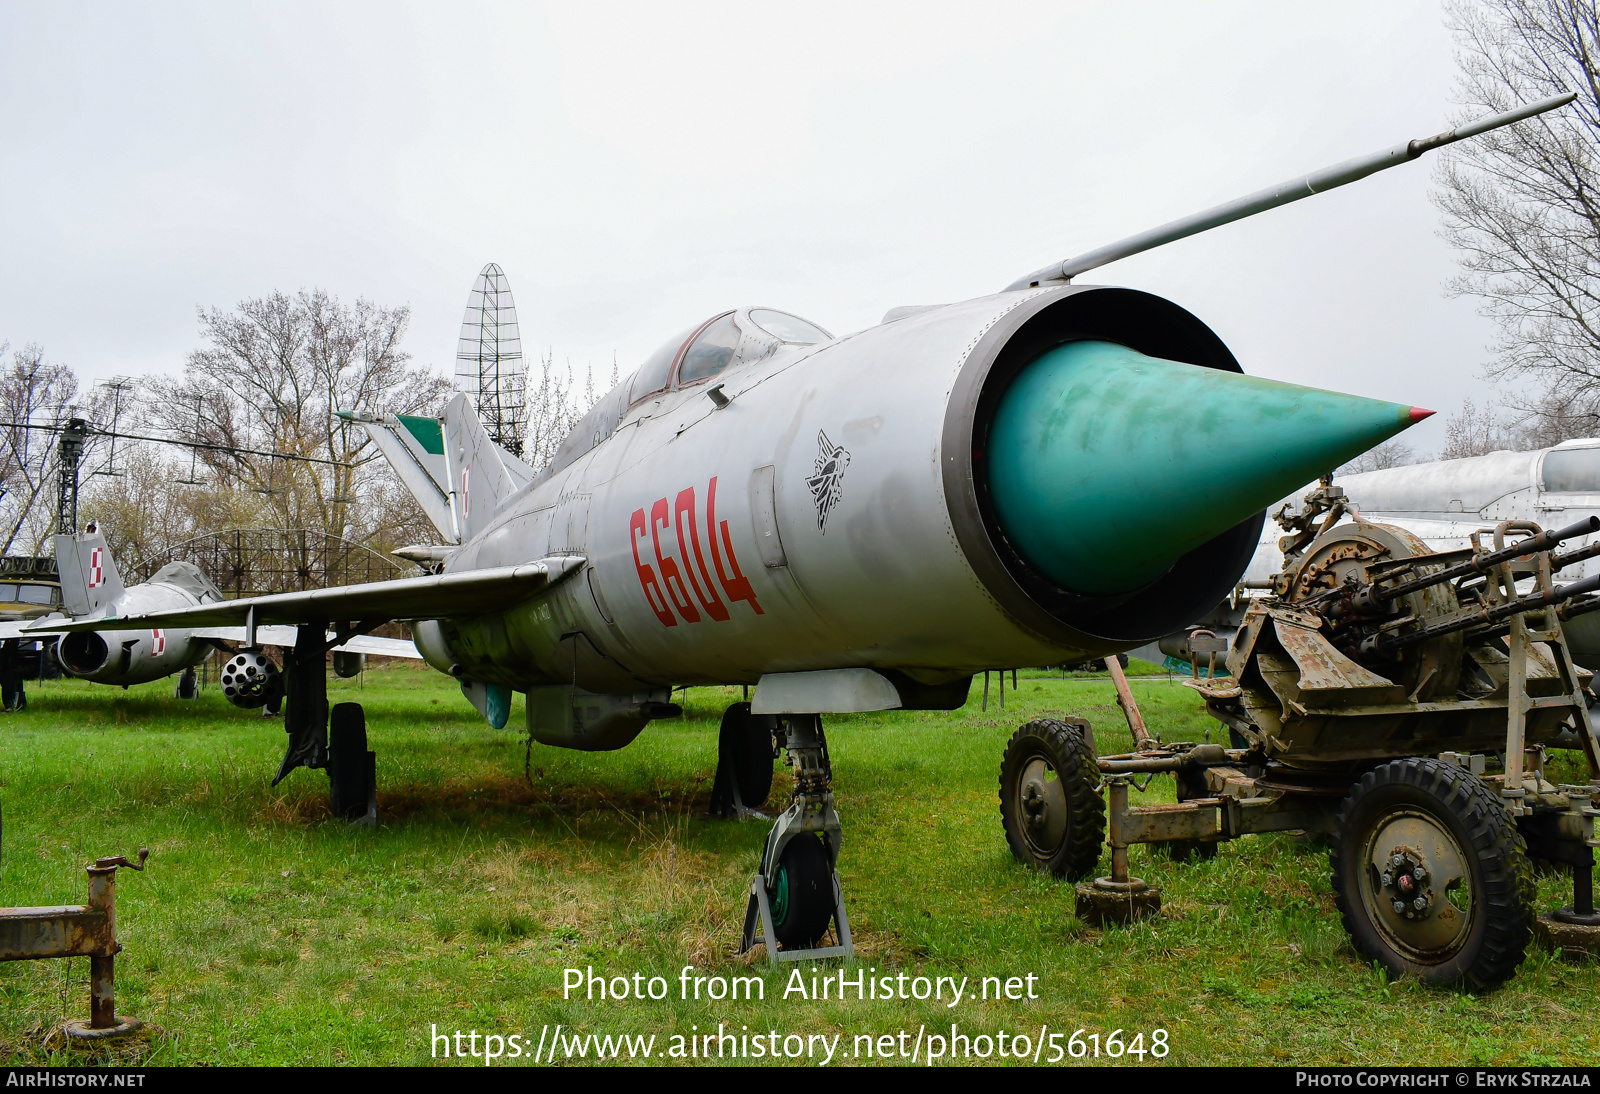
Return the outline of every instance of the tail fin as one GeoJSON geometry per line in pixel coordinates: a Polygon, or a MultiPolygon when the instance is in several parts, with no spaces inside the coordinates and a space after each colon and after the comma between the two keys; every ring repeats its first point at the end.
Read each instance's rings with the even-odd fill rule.
{"type": "Polygon", "coordinates": [[[103,535],[96,530],[76,535],[58,535],[53,538],[65,609],[74,617],[89,615],[122,597],[125,589],[103,535]]]}
{"type": "Polygon", "coordinates": [[[449,491],[463,542],[487,527],[496,509],[515,492],[520,484],[507,465],[512,458],[491,441],[465,394],[457,394],[445,407],[443,434],[446,464],[452,475],[449,491]]]}
{"type": "Polygon", "coordinates": [[[447,405],[443,419],[396,414],[380,419],[356,412],[340,412],[340,416],[360,423],[446,542],[460,544],[485,525],[498,505],[534,477],[534,468],[490,441],[468,398],[459,394],[447,405]]]}
{"type": "Polygon", "coordinates": [[[340,415],[360,422],[401,481],[446,542],[455,543],[461,540],[451,505],[451,476],[448,470],[442,425],[437,418],[403,415],[390,416],[379,419],[342,411],[340,415]]]}

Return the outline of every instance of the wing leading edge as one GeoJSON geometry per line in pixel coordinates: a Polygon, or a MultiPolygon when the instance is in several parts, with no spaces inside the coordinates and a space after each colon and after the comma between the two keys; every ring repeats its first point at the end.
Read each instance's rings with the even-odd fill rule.
{"type": "Polygon", "coordinates": [[[42,623],[34,633],[60,633],[140,627],[215,627],[239,625],[299,625],[346,621],[375,622],[467,616],[498,610],[537,594],[581,569],[586,560],[580,556],[555,556],[527,564],[238,599],[191,608],[110,618],[42,623]]]}

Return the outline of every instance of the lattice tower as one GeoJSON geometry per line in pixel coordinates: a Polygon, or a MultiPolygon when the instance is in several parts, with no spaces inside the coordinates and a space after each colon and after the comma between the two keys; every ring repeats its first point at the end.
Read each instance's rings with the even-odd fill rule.
{"type": "Polygon", "coordinates": [[[521,362],[522,354],[518,321],[507,278],[498,264],[488,263],[479,274],[470,295],[458,344],[455,386],[473,399],[491,440],[520,458],[523,451],[526,421],[526,372],[521,362]]]}

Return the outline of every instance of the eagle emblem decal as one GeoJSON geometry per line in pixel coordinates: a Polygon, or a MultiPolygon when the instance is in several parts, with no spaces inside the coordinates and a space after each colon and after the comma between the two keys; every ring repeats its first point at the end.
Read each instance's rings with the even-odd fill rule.
{"type": "Polygon", "coordinates": [[[819,530],[825,534],[827,519],[842,497],[842,476],[850,461],[850,454],[841,446],[834,445],[824,433],[819,430],[818,439],[819,449],[812,474],[805,479],[813,497],[818,516],[819,530]]]}

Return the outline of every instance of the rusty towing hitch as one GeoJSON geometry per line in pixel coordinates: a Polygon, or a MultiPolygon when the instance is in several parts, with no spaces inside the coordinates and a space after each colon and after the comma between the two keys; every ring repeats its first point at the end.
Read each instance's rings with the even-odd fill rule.
{"type": "Polygon", "coordinates": [[[88,905],[0,908],[0,961],[49,959],[85,956],[90,957],[90,1019],[70,1019],[63,1028],[69,1038],[86,1041],[111,1039],[133,1033],[144,1025],[138,1019],[116,1015],[114,1000],[114,959],[122,948],[115,938],[115,878],[118,867],[143,870],[149,849],[140,848],[137,864],[121,856],[99,858],[87,867],[89,898],[88,905]]]}
{"type": "Polygon", "coordinates": [[[1099,926],[1123,924],[1155,915],[1161,907],[1161,892],[1128,873],[1128,848],[1135,843],[1164,844],[1174,849],[1213,848],[1228,830],[1224,800],[1210,796],[1168,804],[1130,806],[1129,787],[1140,774],[1148,779],[1162,772],[1205,785],[1207,768],[1231,765],[1242,759],[1244,753],[1208,743],[1167,747],[1152,743],[1142,752],[1097,758],[1107,796],[1107,839],[1112,855],[1111,874],[1076,886],[1075,911],[1079,918],[1099,926]]]}

